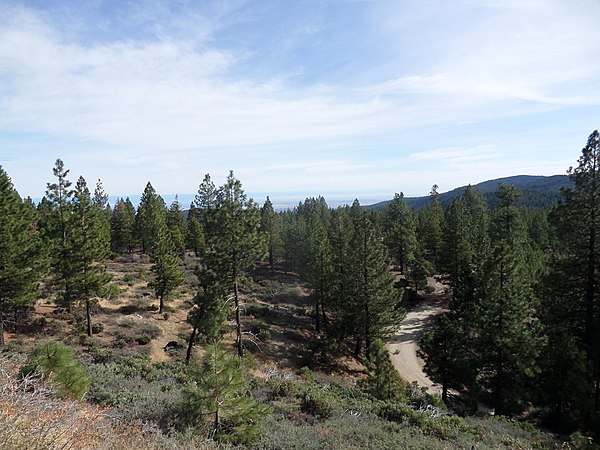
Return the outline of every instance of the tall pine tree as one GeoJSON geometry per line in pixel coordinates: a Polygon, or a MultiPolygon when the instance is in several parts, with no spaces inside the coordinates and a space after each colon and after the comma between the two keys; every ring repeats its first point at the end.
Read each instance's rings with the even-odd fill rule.
{"type": "Polygon", "coordinates": [[[4,346],[4,335],[5,323],[13,320],[15,312],[21,309],[27,309],[35,302],[38,291],[38,283],[43,274],[45,266],[45,256],[44,251],[33,213],[29,207],[22,202],[20,197],[14,188],[11,180],[0,165],[0,231],[0,346],[4,346]]]}
{"type": "MultiPolygon", "coordinates": [[[[600,422],[600,239],[600,134],[595,130],[589,137],[575,168],[569,168],[570,177],[574,184],[572,189],[562,189],[563,201],[550,213],[551,232],[553,243],[550,275],[548,279],[551,287],[545,306],[545,317],[551,336],[551,342],[556,345],[566,341],[570,341],[571,359],[577,362],[584,353],[588,368],[585,377],[575,369],[582,364],[572,364],[566,367],[563,361],[557,360],[555,365],[549,368],[549,374],[561,373],[560,368],[565,366],[565,376],[587,385],[587,390],[593,392],[590,402],[583,399],[567,408],[568,397],[558,391],[550,403],[554,404],[555,414],[560,417],[562,410],[570,409],[574,415],[580,418],[579,426],[598,429],[600,422]]],[[[548,353],[564,350],[550,347],[548,353]]]]}
{"type": "Polygon", "coordinates": [[[414,258],[414,253],[416,245],[416,218],[414,212],[408,205],[402,193],[396,193],[393,200],[385,206],[383,213],[383,224],[385,231],[385,242],[391,255],[399,266],[401,273],[404,273],[414,258]]]}
{"type": "Polygon", "coordinates": [[[69,237],[72,261],[70,267],[73,284],[73,298],[85,304],[87,331],[88,336],[92,336],[91,305],[98,300],[111,277],[107,274],[104,262],[109,253],[109,241],[106,232],[106,211],[100,204],[93,202],[85,181],[83,177],[79,177],[75,188],[72,209],[73,214],[71,232],[69,237]]]}
{"type": "Polygon", "coordinates": [[[236,345],[239,357],[243,356],[244,352],[240,307],[241,301],[239,290],[239,283],[245,271],[253,267],[266,254],[266,243],[260,231],[260,210],[258,206],[252,199],[248,199],[242,188],[241,182],[234,177],[231,171],[226,182],[218,191],[214,207],[207,216],[207,208],[202,211],[207,221],[206,229],[211,230],[207,235],[207,251],[205,259],[207,268],[215,272],[220,283],[227,286],[233,298],[236,326],[236,345]]]}

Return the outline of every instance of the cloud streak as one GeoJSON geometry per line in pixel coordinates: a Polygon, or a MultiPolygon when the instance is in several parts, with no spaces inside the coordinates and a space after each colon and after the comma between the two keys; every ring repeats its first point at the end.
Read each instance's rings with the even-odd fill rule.
{"type": "MultiPolygon", "coordinates": [[[[501,156],[521,129],[502,130],[508,121],[525,121],[560,111],[586,109],[598,115],[600,100],[600,28],[600,7],[595,3],[522,1],[492,2],[457,2],[440,9],[408,2],[349,2],[342,13],[327,2],[312,11],[298,5],[296,23],[269,1],[258,7],[235,1],[206,3],[203,9],[185,1],[175,7],[158,2],[140,4],[94,17],[0,3],[5,12],[0,19],[0,133],[13,136],[2,140],[6,152],[21,153],[33,163],[41,153],[63,149],[60,156],[84,167],[86,159],[107,176],[122,193],[131,192],[121,174],[137,170],[126,179],[137,184],[150,175],[165,177],[164,186],[171,191],[185,189],[181,179],[199,171],[236,169],[262,190],[269,190],[265,178],[273,182],[271,189],[282,191],[317,186],[327,189],[396,191],[394,174],[403,173],[404,179],[426,192],[424,177],[411,177],[407,171],[420,172],[418,164],[431,163],[442,169],[494,162],[496,168],[515,166],[501,156]],[[34,133],[40,145],[25,145],[23,136],[34,133]]],[[[15,175],[25,181],[24,171],[15,175]]],[[[18,171],[24,164],[12,164],[18,171]]]]}

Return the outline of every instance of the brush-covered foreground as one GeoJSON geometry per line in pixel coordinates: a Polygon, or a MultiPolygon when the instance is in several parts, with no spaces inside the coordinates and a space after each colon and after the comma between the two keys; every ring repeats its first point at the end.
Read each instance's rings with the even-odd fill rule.
{"type": "MultiPolygon", "coordinates": [[[[500,418],[464,418],[448,413],[439,399],[426,394],[415,386],[408,387],[400,400],[379,400],[364,392],[364,367],[330,342],[314,342],[311,326],[311,305],[306,287],[294,275],[276,274],[273,278],[259,275],[247,280],[242,290],[245,298],[244,323],[254,340],[247,345],[252,354],[247,360],[249,393],[269,406],[272,412],[261,423],[260,436],[252,441],[214,442],[209,425],[190,424],[182,408],[184,391],[191,375],[185,363],[185,343],[191,329],[185,320],[190,300],[194,293],[193,260],[186,263],[186,281],[163,315],[156,313],[155,303],[146,286],[149,264],[143,256],[134,255],[111,262],[114,285],[113,296],[102,301],[94,316],[95,336],[85,337],[81,319],[56,309],[45,299],[40,300],[29,326],[12,335],[0,359],[0,448],[7,449],[123,449],[128,448],[151,449],[245,448],[260,449],[447,449],[484,448],[505,449],[585,448],[586,441],[564,442],[529,425],[500,418]],[[82,402],[57,398],[52,381],[29,378],[18,380],[17,373],[26,363],[26,353],[44,338],[64,341],[75,350],[90,380],[90,386],[82,402]],[[178,345],[167,352],[162,348],[172,340],[178,345]]],[[[195,358],[201,358],[205,346],[201,343],[195,347],[195,358]]],[[[224,342],[233,350],[233,333],[225,336],[224,342]]]]}

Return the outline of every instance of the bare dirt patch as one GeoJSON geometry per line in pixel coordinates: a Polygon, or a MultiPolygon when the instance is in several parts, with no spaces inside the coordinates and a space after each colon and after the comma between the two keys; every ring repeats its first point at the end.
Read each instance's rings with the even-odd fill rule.
{"type": "Polygon", "coordinates": [[[432,278],[427,281],[434,288],[434,292],[421,301],[409,312],[401,323],[398,331],[390,340],[387,345],[393,365],[404,380],[411,383],[415,382],[424,387],[430,392],[437,392],[441,390],[440,386],[434,384],[423,371],[424,361],[417,354],[419,341],[424,332],[431,328],[437,315],[444,311],[448,301],[447,286],[432,278]]]}

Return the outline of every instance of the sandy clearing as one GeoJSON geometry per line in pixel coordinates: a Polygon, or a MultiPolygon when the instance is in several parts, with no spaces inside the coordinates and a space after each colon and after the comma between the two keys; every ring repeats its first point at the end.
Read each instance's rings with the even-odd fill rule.
{"type": "Polygon", "coordinates": [[[390,340],[387,346],[393,364],[401,376],[406,381],[411,382],[415,381],[421,386],[425,387],[430,392],[440,392],[441,386],[434,384],[423,371],[424,361],[417,356],[418,342],[423,333],[432,325],[436,316],[444,310],[443,305],[446,299],[444,295],[437,295],[421,301],[414,309],[408,312],[405,318],[401,323],[400,328],[397,332],[390,340]]]}

